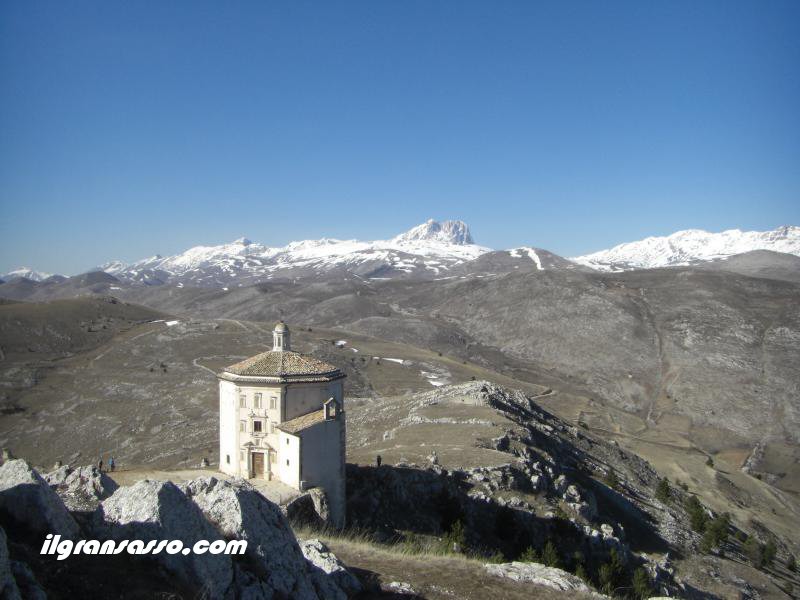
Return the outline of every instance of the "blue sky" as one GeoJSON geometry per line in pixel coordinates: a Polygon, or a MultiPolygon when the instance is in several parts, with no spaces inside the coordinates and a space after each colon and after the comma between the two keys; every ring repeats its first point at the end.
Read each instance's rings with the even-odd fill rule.
{"type": "Polygon", "coordinates": [[[681,229],[767,229],[800,222],[800,8],[797,1],[551,2],[386,1],[342,2],[47,2],[11,0],[0,5],[0,272],[21,265],[70,274],[114,258],[128,260],[246,237],[271,245],[315,237],[387,238],[429,218],[461,218],[470,224],[477,242],[498,248],[532,244],[568,256],[681,229]]]}

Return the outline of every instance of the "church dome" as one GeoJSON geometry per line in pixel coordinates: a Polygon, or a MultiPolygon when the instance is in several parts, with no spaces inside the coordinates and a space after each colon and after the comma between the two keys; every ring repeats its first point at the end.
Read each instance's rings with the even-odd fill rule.
{"type": "Polygon", "coordinates": [[[274,329],[275,332],[287,332],[288,328],[286,324],[282,321],[281,321],[276,324],[276,325],[274,329]]]}

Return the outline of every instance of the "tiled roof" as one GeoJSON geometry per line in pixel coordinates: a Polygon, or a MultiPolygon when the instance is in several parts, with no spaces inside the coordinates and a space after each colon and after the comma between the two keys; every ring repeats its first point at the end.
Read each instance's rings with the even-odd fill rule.
{"type": "Polygon", "coordinates": [[[267,351],[225,368],[225,372],[241,376],[268,377],[325,377],[334,378],[342,376],[338,368],[330,364],[310,356],[291,351],[267,351]]]}
{"type": "Polygon", "coordinates": [[[324,409],[320,409],[320,410],[309,413],[296,418],[276,425],[277,428],[285,432],[293,434],[308,428],[325,420],[324,409]]]}

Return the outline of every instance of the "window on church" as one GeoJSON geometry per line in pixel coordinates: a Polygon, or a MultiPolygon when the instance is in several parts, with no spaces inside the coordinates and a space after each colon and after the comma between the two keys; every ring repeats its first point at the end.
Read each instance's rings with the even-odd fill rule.
{"type": "Polygon", "coordinates": [[[253,421],[253,429],[254,433],[258,433],[262,432],[262,421],[258,420],[254,420],[256,421],[253,421]]]}
{"type": "Polygon", "coordinates": [[[246,395],[244,394],[240,394],[239,399],[239,404],[241,408],[246,408],[247,406],[246,399],[246,395]]]}
{"type": "Polygon", "coordinates": [[[286,444],[289,445],[290,441],[288,437],[286,440],[286,444]]]}
{"type": "Polygon", "coordinates": [[[246,432],[246,422],[244,421],[240,421],[240,426],[239,431],[242,432],[246,432]]]}
{"type": "Polygon", "coordinates": [[[273,396],[271,397],[270,398],[270,409],[276,409],[277,405],[277,397],[273,396]]]}
{"type": "Polygon", "coordinates": [[[289,459],[287,459],[286,462],[286,466],[289,466],[290,462],[289,464],[289,459]]]}
{"type": "Polygon", "coordinates": [[[262,393],[257,393],[255,394],[254,395],[254,407],[257,408],[261,408],[262,393]]]}
{"type": "Polygon", "coordinates": [[[230,455],[226,455],[226,463],[229,464],[230,464],[230,455]]]}

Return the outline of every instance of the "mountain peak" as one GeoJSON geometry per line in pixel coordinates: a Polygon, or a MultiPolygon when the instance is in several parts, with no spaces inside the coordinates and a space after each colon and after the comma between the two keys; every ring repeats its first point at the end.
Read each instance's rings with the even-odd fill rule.
{"type": "Polygon", "coordinates": [[[9,281],[15,279],[28,279],[34,281],[42,281],[52,275],[49,273],[37,271],[28,267],[23,266],[1,275],[0,277],[5,281],[9,281]]]}
{"type": "Polygon", "coordinates": [[[249,239],[246,237],[241,237],[235,240],[234,240],[233,244],[248,246],[252,244],[253,242],[249,239]]]}
{"type": "Polygon", "coordinates": [[[399,243],[421,241],[432,241],[442,243],[457,245],[469,245],[474,244],[469,228],[463,221],[457,220],[448,220],[440,222],[430,218],[429,220],[395,237],[393,241],[399,243]]]}

